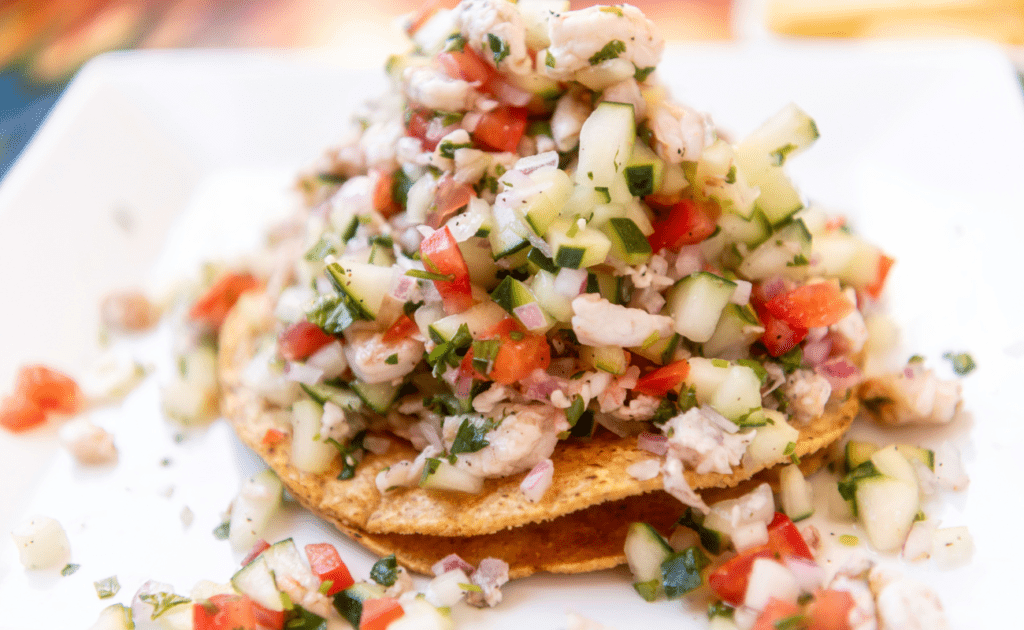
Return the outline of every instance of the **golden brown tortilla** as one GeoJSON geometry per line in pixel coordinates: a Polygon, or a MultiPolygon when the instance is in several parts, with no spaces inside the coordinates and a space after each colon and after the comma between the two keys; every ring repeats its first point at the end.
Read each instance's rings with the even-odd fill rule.
{"type": "MultiPolygon", "coordinates": [[[[661,478],[639,482],[625,471],[630,465],[656,456],[635,446],[636,440],[602,432],[589,441],[561,441],[552,457],[555,472],[552,486],[539,503],[526,502],[518,487],[524,474],[485,481],[484,491],[476,495],[405,488],[380,495],[374,479],[383,468],[418,455],[416,449],[396,438],[386,455],[367,454],[350,481],[337,480],[340,464],[320,475],[301,472],[290,465],[290,439],[269,446],[261,440],[279,418],[264,400],[240,385],[240,372],[255,353],[260,337],[273,327],[271,302],[253,294],[240,301],[222,328],[220,336],[220,372],[223,390],[223,413],[230,419],[239,437],[273,468],[294,497],[372,550],[397,554],[408,567],[422,571],[453,549],[465,558],[497,556],[496,548],[513,552],[516,575],[525,575],[538,570],[575,572],[593,570],[621,563],[624,526],[633,520],[657,521],[656,526],[672,524],[682,510],[679,503],[661,491],[661,478]],[[676,508],[673,514],[662,513],[669,505],[676,508]]],[[[842,437],[857,411],[857,402],[854,398],[803,428],[794,454],[802,458],[820,450],[842,437]]],[[[749,479],[765,467],[735,470],[731,475],[685,473],[690,484],[696,490],[731,487],[749,479]]]]}

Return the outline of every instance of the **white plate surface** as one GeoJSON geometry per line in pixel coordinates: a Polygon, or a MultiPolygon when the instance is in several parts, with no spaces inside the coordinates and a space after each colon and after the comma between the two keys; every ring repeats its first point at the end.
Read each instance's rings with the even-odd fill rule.
{"type": "MultiPolygon", "coordinates": [[[[1024,288],[1016,276],[1024,216],[1024,108],[1015,74],[998,50],[978,44],[897,46],[679,47],[668,52],[661,73],[679,99],[712,115],[739,138],[787,102],[794,101],[815,117],[823,137],[811,151],[792,161],[791,172],[807,196],[847,215],[856,228],[897,258],[886,298],[904,332],[903,345],[948,373],[942,353],[967,349],[980,365],[964,382],[966,412],[947,433],[961,446],[972,485],[929,506],[930,514],[948,526],[969,524],[977,548],[972,564],[951,570],[894,562],[939,591],[955,627],[995,627],[1015,595],[1021,563],[1019,491],[1024,415],[1015,394],[1024,363],[1024,288]]],[[[382,73],[352,70],[312,55],[168,52],[104,56],[83,69],[0,189],[0,280],[9,298],[0,319],[0,391],[9,389],[18,364],[42,361],[78,374],[98,352],[98,301],[111,289],[140,286],[159,293],[206,258],[229,258],[258,242],[260,226],[289,209],[291,178],[337,138],[355,104],[384,86],[382,73]]],[[[180,441],[159,413],[157,374],[120,405],[92,413],[94,420],[114,433],[121,455],[118,465],[96,470],[80,468],[56,444],[52,426],[24,435],[0,434],[0,629],[87,628],[110,601],[128,602],[142,581],[156,578],[186,593],[198,579],[227,580],[239,558],[211,534],[242,479],[260,466],[221,421],[180,441]],[[24,571],[7,533],[19,519],[37,513],[54,516],[66,527],[79,572],[66,578],[53,571],[24,571]],[[91,582],[116,574],[123,588],[112,600],[98,600],[91,582]],[[187,528],[180,517],[185,507],[195,515],[187,528]]],[[[564,628],[566,611],[576,611],[615,627],[704,627],[703,611],[678,602],[646,604],[633,593],[623,569],[576,577],[538,576],[505,587],[506,600],[497,611],[457,613],[469,628],[564,628]]],[[[268,539],[294,536],[299,544],[328,540],[340,544],[356,575],[365,576],[373,558],[300,509],[290,509],[274,522],[268,539]]],[[[166,332],[129,345],[135,355],[165,371],[170,353],[166,332]]]]}

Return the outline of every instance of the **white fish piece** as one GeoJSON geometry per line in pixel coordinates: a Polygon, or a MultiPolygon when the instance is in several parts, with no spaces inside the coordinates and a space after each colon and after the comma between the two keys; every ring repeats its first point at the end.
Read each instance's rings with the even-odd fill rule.
{"type": "Polygon", "coordinates": [[[581,10],[561,13],[552,17],[549,22],[549,37],[551,44],[545,53],[539,57],[544,59],[543,71],[550,77],[562,81],[572,80],[576,74],[608,61],[623,60],[632,64],[636,70],[658,66],[664,49],[664,40],[651,21],[638,9],[627,4],[613,7],[592,6],[581,10]],[[599,61],[603,56],[607,61],[599,61]]]}
{"type": "Polygon", "coordinates": [[[351,369],[358,379],[366,383],[377,383],[388,382],[400,379],[413,370],[422,358],[424,347],[424,343],[410,336],[391,344],[383,342],[383,333],[363,331],[351,334],[347,339],[348,343],[344,346],[345,356],[351,369]],[[387,363],[390,358],[393,362],[387,363]]]}
{"type": "Polygon", "coordinates": [[[606,346],[632,347],[641,345],[655,333],[660,337],[666,337],[674,332],[674,321],[670,317],[651,314],[642,309],[626,307],[612,303],[596,294],[588,294],[577,296],[572,302],[574,315],[571,321],[575,333],[581,344],[598,347],[606,346]]]}

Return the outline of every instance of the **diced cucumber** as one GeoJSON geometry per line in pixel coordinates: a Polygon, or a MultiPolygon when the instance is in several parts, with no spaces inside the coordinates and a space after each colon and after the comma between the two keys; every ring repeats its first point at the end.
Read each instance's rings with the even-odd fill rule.
{"type": "Polygon", "coordinates": [[[553,318],[557,321],[565,323],[570,322],[573,315],[571,299],[557,292],[554,287],[555,275],[545,270],[539,270],[533,277],[530,288],[542,308],[553,318]]]}
{"type": "Polygon", "coordinates": [[[935,456],[934,451],[917,446],[905,444],[896,444],[896,450],[912,463],[915,460],[923,464],[931,470],[934,470],[934,464],[935,456]]]}
{"type": "Polygon", "coordinates": [[[709,340],[702,344],[702,352],[703,356],[730,359],[745,358],[748,354],[749,346],[763,335],[764,329],[750,305],[739,305],[730,303],[724,309],[720,317],[714,332],[709,340]]]}
{"type": "Polygon", "coordinates": [[[894,551],[902,546],[917,516],[919,509],[918,489],[916,485],[902,480],[882,475],[876,475],[856,480],[855,496],[858,518],[863,526],[872,545],[880,551],[894,551]]]}
{"type": "Polygon", "coordinates": [[[636,135],[633,105],[606,101],[599,104],[585,121],[581,129],[578,162],[575,178],[578,184],[611,187],[616,180],[622,180],[624,167],[630,160],[636,135]]]}
{"type": "Polygon", "coordinates": [[[313,400],[304,399],[295,402],[292,406],[292,426],[291,463],[301,471],[316,474],[324,473],[331,465],[338,452],[333,445],[322,440],[320,434],[323,412],[322,406],[313,400]]]}
{"type": "Polygon", "coordinates": [[[462,312],[447,316],[437,320],[428,326],[428,334],[435,343],[440,343],[451,340],[456,334],[459,328],[465,324],[473,338],[478,338],[485,332],[507,317],[505,310],[498,304],[492,301],[483,301],[462,312]]]}
{"type": "Polygon", "coordinates": [[[594,207],[591,215],[586,217],[588,226],[597,229],[601,229],[613,218],[624,218],[626,214],[626,207],[622,203],[610,202],[611,203],[599,204],[594,207]]]}
{"type": "Polygon", "coordinates": [[[743,365],[730,365],[725,376],[709,399],[709,404],[722,415],[731,420],[738,421],[761,409],[760,379],[751,368],[743,365]]]}
{"type": "Polygon", "coordinates": [[[265,469],[244,482],[232,505],[229,526],[229,540],[234,551],[243,551],[251,549],[264,530],[271,517],[281,505],[283,492],[283,485],[272,469],[265,469]]]}
{"type": "Polygon", "coordinates": [[[384,597],[385,588],[375,583],[365,582],[359,582],[334,595],[333,606],[344,619],[350,623],[353,628],[359,628],[364,604],[368,600],[384,597]]]}
{"type": "Polygon", "coordinates": [[[292,538],[287,538],[275,543],[261,553],[261,557],[265,558],[270,570],[274,573],[276,581],[286,577],[296,582],[308,590],[314,590],[320,587],[320,579],[312,573],[303,554],[300,553],[297,546],[292,538]]]}
{"type": "Polygon", "coordinates": [[[379,414],[386,414],[396,399],[401,388],[401,385],[395,385],[388,382],[376,383],[365,383],[358,381],[354,381],[349,384],[352,389],[363,401],[370,409],[379,414]]]}
{"type": "Polygon", "coordinates": [[[134,630],[135,626],[133,621],[131,608],[119,603],[108,606],[101,611],[95,623],[91,626],[89,630],[134,630]]]}
{"type": "Polygon", "coordinates": [[[578,225],[563,218],[558,218],[550,226],[546,237],[553,253],[552,258],[555,264],[561,267],[576,269],[584,268],[603,263],[610,251],[611,243],[608,237],[599,230],[589,227],[580,228],[578,225]]]}
{"type": "Polygon", "coordinates": [[[845,447],[845,452],[846,466],[847,470],[853,470],[865,462],[870,460],[872,454],[880,448],[876,445],[868,442],[854,440],[850,440],[845,447]]]}
{"type": "Polygon", "coordinates": [[[513,209],[497,202],[492,209],[494,221],[494,228],[488,236],[490,241],[493,259],[498,260],[512,255],[526,248],[530,245],[529,235],[530,229],[513,209]]]}
{"type": "Polygon", "coordinates": [[[691,507],[687,508],[676,524],[694,530],[698,535],[702,546],[710,552],[717,555],[725,551],[729,543],[729,538],[723,531],[713,528],[708,522],[708,517],[715,513],[714,507],[707,517],[701,512],[691,507]]]}
{"type": "Polygon", "coordinates": [[[677,333],[672,333],[669,337],[655,339],[650,343],[642,346],[630,348],[630,351],[640,355],[660,365],[664,365],[672,362],[675,357],[676,350],[679,346],[681,336],[677,333]]]}
{"type": "Polygon", "coordinates": [[[754,203],[758,193],[756,189],[749,186],[743,172],[737,168],[733,146],[723,140],[719,139],[704,149],[694,171],[693,180],[700,185],[699,193],[704,198],[714,199],[726,215],[730,214],[749,219],[754,209],[754,203]]]}
{"type": "Polygon", "coordinates": [[[614,346],[604,347],[600,347],[580,346],[579,351],[580,360],[584,364],[615,375],[619,375],[624,374],[628,365],[625,352],[623,348],[614,346]]]}
{"type": "Polygon", "coordinates": [[[839,230],[814,236],[812,244],[813,263],[809,270],[810,274],[836,276],[842,281],[856,288],[863,288],[876,282],[879,277],[879,267],[883,254],[881,250],[854,235],[839,230]]]}
{"type": "Polygon", "coordinates": [[[794,522],[808,518],[814,514],[814,508],[811,487],[807,482],[797,464],[789,464],[780,470],[780,500],[783,511],[794,522]]]}
{"type": "Polygon", "coordinates": [[[666,294],[666,312],[674,319],[676,332],[695,342],[706,342],[712,337],[722,312],[728,303],[736,287],[735,283],[710,273],[701,271],[690,275],[678,281],[666,294]]]}
{"type": "Polygon", "coordinates": [[[552,221],[557,217],[568,200],[573,190],[573,186],[569,177],[564,171],[554,168],[534,172],[531,176],[535,183],[544,189],[527,201],[526,206],[522,210],[526,222],[537,235],[544,236],[552,221]]]}
{"type": "Polygon", "coordinates": [[[694,387],[698,404],[709,404],[714,393],[729,374],[730,363],[726,361],[699,357],[692,357],[688,359],[689,369],[685,382],[688,387],[694,387]]]}
{"type": "Polygon", "coordinates": [[[390,246],[376,239],[371,245],[367,263],[377,266],[389,268],[396,263],[396,259],[393,245],[390,246]]]}
{"type": "Polygon", "coordinates": [[[562,209],[562,216],[570,219],[574,217],[588,218],[592,216],[595,206],[612,202],[609,191],[606,187],[595,188],[593,185],[577,184],[562,209]]]}
{"type": "Polygon", "coordinates": [[[622,294],[625,289],[624,277],[602,272],[593,272],[588,275],[588,283],[586,291],[590,293],[596,292],[611,303],[616,304],[623,304],[629,300],[622,294]]]}
{"type": "Polygon", "coordinates": [[[312,385],[301,384],[301,387],[315,402],[321,406],[328,402],[332,403],[344,410],[353,411],[358,411],[362,406],[362,401],[355,393],[346,388],[321,383],[312,385]]]}
{"type": "Polygon", "coordinates": [[[454,630],[454,624],[448,608],[440,609],[427,602],[423,595],[408,599],[403,599],[401,603],[404,614],[399,618],[391,622],[387,626],[388,630],[454,630]]]}
{"type": "Polygon", "coordinates": [[[348,295],[359,308],[363,316],[372,320],[376,318],[380,310],[381,306],[391,287],[395,272],[391,267],[379,267],[375,265],[350,261],[340,261],[327,265],[328,276],[336,289],[348,295]]]}
{"type": "Polygon", "coordinates": [[[456,241],[461,244],[475,237],[485,237],[493,229],[494,221],[491,209],[491,205],[484,200],[474,196],[470,200],[465,210],[449,219],[445,225],[449,230],[456,241]]]}
{"type": "Polygon", "coordinates": [[[610,254],[628,265],[637,265],[645,263],[649,260],[653,252],[647,238],[632,219],[624,218],[612,218],[603,226],[602,230],[611,240],[610,254]]]}
{"type": "Polygon", "coordinates": [[[664,169],[664,163],[641,139],[636,139],[633,146],[632,154],[625,168],[625,176],[630,193],[637,197],[644,197],[652,194],[661,189],[662,185],[664,169]]]}
{"type": "Polygon", "coordinates": [[[467,265],[472,284],[488,290],[497,285],[499,268],[492,255],[490,241],[485,237],[472,237],[459,243],[458,247],[467,265]]]}
{"type": "Polygon", "coordinates": [[[510,276],[506,276],[491,293],[491,299],[509,314],[513,314],[516,308],[536,301],[536,299],[528,287],[522,282],[510,276]]]}
{"type": "Polygon", "coordinates": [[[419,485],[423,488],[433,490],[454,491],[475,494],[481,493],[483,487],[483,478],[473,474],[450,463],[446,459],[428,458],[419,485]]]}
{"type": "Polygon", "coordinates": [[[630,199],[625,205],[626,213],[625,217],[633,221],[641,232],[646,236],[650,236],[654,232],[650,210],[638,199],[630,199]]]}
{"type": "Polygon", "coordinates": [[[739,266],[738,273],[749,280],[760,280],[779,275],[791,277],[801,277],[806,275],[811,253],[811,236],[802,220],[797,219],[782,226],[746,256],[739,266]]]}
{"type": "Polygon", "coordinates": [[[898,479],[912,485],[917,489],[918,483],[917,475],[912,465],[899,451],[895,444],[880,449],[871,454],[870,461],[881,474],[898,479]]]}
{"type": "Polygon", "coordinates": [[[276,584],[275,577],[265,557],[261,554],[244,566],[232,576],[231,583],[235,590],[247,596],[268,610],[278,612],[285,610],[285,604],[281,592],[276,584]]]}
{"type": "Polygon", "coordinates": [[[790,444],[795,445],[799,438],[799,431],[787,423],[784,415],[776,411],[765,409],[763,413],[768,421],[765,425],[756,429],[755,436],[748,446],[746,457],[752,465],[771,465],[783,460],[787,451],[792,448],[790,444]]]}
{"type": "Polygon", "coordinates": [[[634,586],[641,595],[649,601],[653,600],[661,590],[661,564],[670,557],[674,551],[664,538],[649,523],[635,522],[629,526],[624,546],[624,551],[628,565],[635,579],[634,586]]]}

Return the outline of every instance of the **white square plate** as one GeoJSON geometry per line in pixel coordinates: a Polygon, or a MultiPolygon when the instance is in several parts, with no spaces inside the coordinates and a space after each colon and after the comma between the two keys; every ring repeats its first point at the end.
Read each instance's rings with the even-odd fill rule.
{"type": "MultiPolygon", "coordinates": [[[[943,352],[969,350],[980,367],[964,381],[965,411],[949,432],[961,447],[972,485],[927,507],[946,526],[969,524],[977,548],[972,564],[949,570],[891,560],[938,590],[955,627],[996,627],[1016,593],[1022,550],[1017,486],[1024,471],[1017,449],[1024,439],[1021,404],[1014,396],[1024,364],[1024,289],[1017,273],[1024,218],[1024,109],[1016,76],[999,50],[979,44],[845,45],[785,47],[679,47],[669,50],[660,72],[679,100],[707,112],[739,138],[791,100],[815,117],[822,135],[814,149],[792,161],[791,173],[808,197],[848,216],[853,226],[898,259],[888,287],[888,304],[904,331],[904,345],[947,373],[943,352]]],[[[0,278],[8,296],[0,322],[0,390],[8,390],[18,365],[39,361],[77,373],[98,353],[98,299],[110,290],[136,285],[158,292],[208,258],[230,258],[257,242],[262,224],[288,210],[291,178],[337,138],[355,104],[384,87],[383,73],[351,70],[316,56],[257,53],[166,52],[107,55],[85,67],[0,188],[0,278]]],[[[221,422],[183,438],[159,413],[157,373],[119,406],[92,412],[95,421],[113,432],[120,450],[118,465],[96,470],[80,468],[56,444],[52,426],[23,435],[0,434],[0,611],[0,628],[85,627],[112,601],[126,602],[147,578],[171,583],[185,594],[198,579],[228,580],[240,559],[211,534],[243,478],[260,465],[221,422]],[[19,519],[36,512],[59,518],[69,535],[76,574],[23,570],[7,533],[19,519]],[[111,600],[98,600],[91,582],[116,574],[123,589],[111,600]],[[194,515],[190,527],[181,518],[186,509],[194,515]]],[[[632,591],[626,569],[574,577],[538,576],[505,587],[506,600],[495,612],[460,611],[467,628],[562,628],[567,611],[576,611],[614,627],[705,627],[704,610],[679,602],[645,603],[632,591]]],[[[365,576],[374,558],[301,510],[292,508],[275,520],[267,539],[294,536],[299,544],[324,540],[339,543],[356,576],[365,576]]],[[[170,340],[164,331],[132,346],[137,356],[163,370],[168,369],[170,340]]],[[[918,439],[920,432],[904,432],[899,441],[918,439]]],[[[820,525],[825,535],[849,531],[820,525]]]]}

